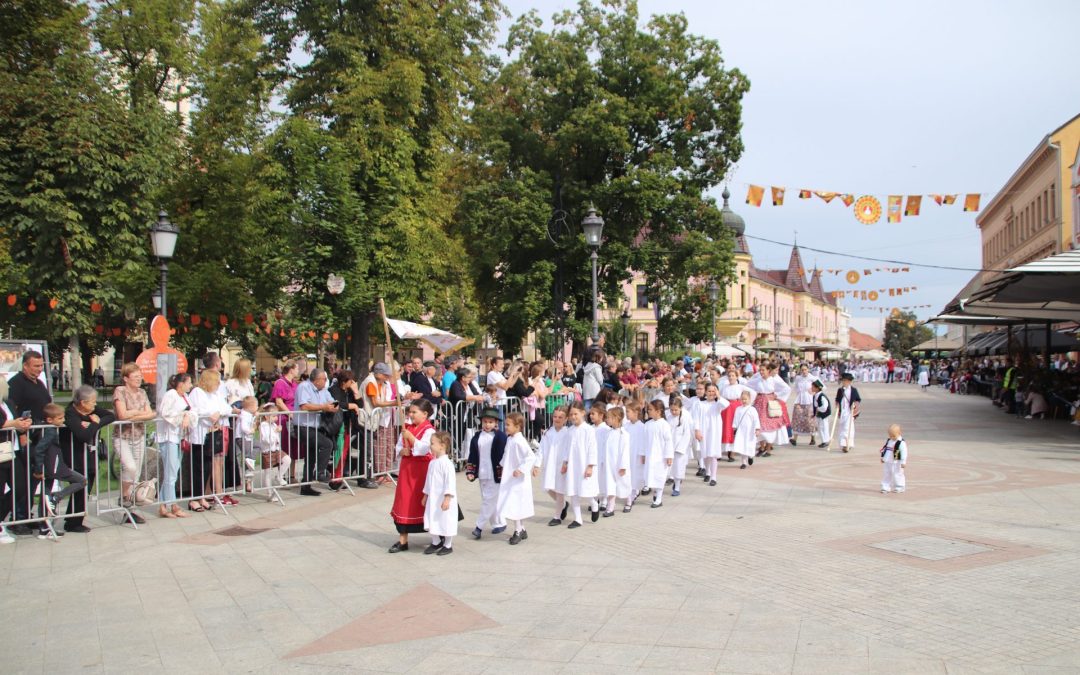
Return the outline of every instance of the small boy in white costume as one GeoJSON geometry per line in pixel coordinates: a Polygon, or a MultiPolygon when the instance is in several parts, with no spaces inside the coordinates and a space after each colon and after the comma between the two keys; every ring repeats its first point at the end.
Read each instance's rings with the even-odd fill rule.
{"type": "Polygon", "coordinates": [[[903,493],[906,488],[906,481],[904,471],[908,457],[908,447],[901,434],[901,426],[892,423],[888,430],[888,439],[881,450],[881,461],[883,465],[883,472],[881,486],[881,493],[886,494],[892,491],[903,493]]]}

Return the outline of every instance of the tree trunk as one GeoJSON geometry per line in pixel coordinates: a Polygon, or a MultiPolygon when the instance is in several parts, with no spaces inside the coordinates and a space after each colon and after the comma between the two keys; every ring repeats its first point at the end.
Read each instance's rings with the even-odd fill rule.
{"type": "Polygon", "coordinates": [[[73,336],[69,338],[69,360],[71,372],[71,389],[74,390],[83,384],[82,372],[82,358],[80,342],[78,336],[73,336]]]}
{"type": "Polygon", "coordinates": [[[350,358],[352,367],[358,381],[366,378],[369,373],[369,358],[371,339],[371,327],[375,319],[375,312],[367,312],[362,314],[354,315],[351,319],[350,358]]]}
{"type": "Polygon", "coordinates": [[[93,381],[93,362],[92,364],[93,354],[89,351],[80,351],[79,353],[80,361],[80,368],[82,375],[82,379],[83,383],[90,382],[91,384],[95,384],[93,381]]]}

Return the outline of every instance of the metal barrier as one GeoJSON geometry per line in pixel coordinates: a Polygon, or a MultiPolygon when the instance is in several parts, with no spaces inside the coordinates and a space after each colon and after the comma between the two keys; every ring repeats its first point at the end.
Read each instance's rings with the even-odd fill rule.
{"type": "Polygon", "coordinates": [[[5,527],[10,526],[18,533],[20,528],[38,524],[38,535],[54,541],[58,540],[54,519],[60,518],[81,520],[86,514],[87,480],[93,480],[93,471],[96,467],[92,449],[73,434],[51,425],[33,425],[26,432],[27,443],[20,442],[20,434],[13,431],[0,432],[0,442],[11,441],[13,453],[10,459],[0,462],[0,522],[11,515],[11,520],[3,523],[5,527]],[[59,513],[62,502],[66,497],[68,501],[63,516],[59,513]]]}

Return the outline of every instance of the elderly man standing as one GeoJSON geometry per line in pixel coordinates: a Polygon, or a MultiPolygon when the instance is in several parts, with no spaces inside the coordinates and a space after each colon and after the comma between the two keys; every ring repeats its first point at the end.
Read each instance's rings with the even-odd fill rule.
{"type": "Polygon", "coordinates": [[[316,496],[322,494],[309,484],[315,480],[326,482],[331,479],[327,467],[334,445],[333,437],[325,432],[320,422],[323,415],[332,415],[339,411],[338,403],[333,398],[328,386],[328,378],[325,370],[317,368],[311,371],[310,378],[299,385],[296,390],[295,409],[301,413],[294,416],[293,435],[305,459],[305,484],[300,490],[301,495],[316,496]]]}
{"type": "Polygon", "coordinates": [[[421,371],[412,373],[410,384],[412,391],[421,395],[424,399],[429,401],[436,410],[442,401],[442,394],[438,383],[435,379],[436,373],[436,364],[432,361],[427,361],[422,363],[421,371]]]}
{"type": "MultiPolygon", "coordinates": [[[[89,385],[82,385],[73,392],[73,400],[65,412],[65,427],[60,429],[59,435],[62,457],[70,469],[86,477],[86,486],[92,486],[96,477],[97,463],[96,445],[98,430],[116,420],[114,413],[99,407],[97,403],[97,391],[89,385]]],[[[66,514],[78,514],[86,511],[86,496],[88,487],[70,495],[66,514]]],[[[84,515],[67,516],[64,528],[65,532],[87,533],[91,529],[83,524],[84,515]]]]}

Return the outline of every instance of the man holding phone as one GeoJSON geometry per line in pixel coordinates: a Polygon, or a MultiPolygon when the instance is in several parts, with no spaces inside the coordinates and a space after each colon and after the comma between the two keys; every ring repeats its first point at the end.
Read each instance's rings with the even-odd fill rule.
{"type": "MultiPolygon", "coordinates": [[[[9,379],[9,399],[12,413],[23,419],[29,418],[35,426],[44,424],[44,407],[53,401],[48,388],[41,378],[44,367],[44,360],[42,354],[32,350],[23,353],[21,371],[9,379]]],[[[29,450],[41,434],[37,429],[18,434],[19,452],[15,455],[13,483],[14,508],[16,520],[28,518],[31,510],[30,503],[37,486],[38,480],[33,478],[29,469],[29,450]]],[[[25,525],[11,527],[11,532],[20,535],[34,534],[34,529],[25,525]]]]}
{"type": "MultiPolygon", "coordinates": [[[[332,478],[327,468],[333,451],[334,439],[324,432],[324,425],[320,425],[320,418],[324,415],[340,415],[338,403],[331,394],[328,385],[328,378],[325,370],[317,368],[311,371],[310,378],[297,387],[295,399],[296,410],[306,414],[295,414],[291,432],[304,460],[305,482],[327,482],[332,478]]],[[[304,485],[300,491],[302,495],[317,496],[321,494],[310,485],[304,485]]]]}

